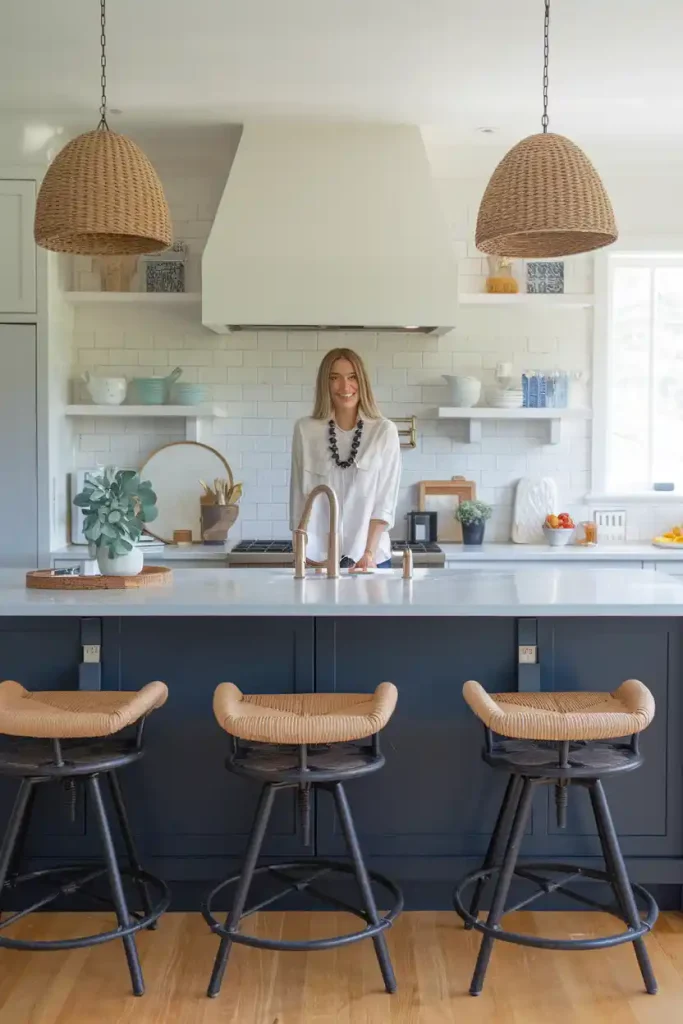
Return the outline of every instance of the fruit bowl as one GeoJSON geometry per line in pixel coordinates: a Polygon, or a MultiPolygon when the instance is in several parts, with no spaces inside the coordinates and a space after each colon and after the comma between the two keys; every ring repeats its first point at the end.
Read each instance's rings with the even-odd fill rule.
{"type": "Polygon", "coordinates": [[[572,538],[575,532],[575,527],[564,528],[560,526],[556,528],[543,524],[543,532],[546,540],[550,546],[564,546],[568,544],[572,538]]]}

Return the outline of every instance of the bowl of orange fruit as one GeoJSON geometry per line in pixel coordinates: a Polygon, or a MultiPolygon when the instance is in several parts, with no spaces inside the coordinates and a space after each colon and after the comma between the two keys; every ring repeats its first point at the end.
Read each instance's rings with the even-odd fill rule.
{"type": "Polygon", "coordinates": [[[559,514],[548,514],[543,525],[543,533],[549,545],[554,546],[563,546],[569,543],[573,536],[575,531],[575,524],[569,513],[563,512],[559,514]]]}
{"type": "Polygon", "coordinates": [[[654,546],[668,548],[676,548],[683,549],[683,527],[675,525],[672,529],[661,535],[655,537],[652,542],[654,546]]]}

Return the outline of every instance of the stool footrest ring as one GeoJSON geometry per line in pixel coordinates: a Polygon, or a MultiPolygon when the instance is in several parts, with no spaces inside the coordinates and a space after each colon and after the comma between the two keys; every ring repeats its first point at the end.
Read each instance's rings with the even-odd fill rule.
{"type": "MultiPolygon", "coordinates": [[[[222,882],[209,893],[202,907],[202,914],[214,933],[233,942],[259,948],[286,951],[311,951],[335,948],[373,937],[385,931],[402,911],[404,902],[401,890],[394,882],[378,872],[368,871],[370,879],[385,888],[394,898],[393,906],[380,919],[377,925],[368,924],[363,930],[329,938],[297,941],[274,940],[243,933],[235,929],[229,929],[217,920],[212,910],[212,904],[216,896],[227,887],[237,883],[240,878],[238,874],[222,882]]],[[[311,884],[324,873],[331,872],[354,875],[353,865],[322,858],[313,858],[309,860],[264,865],[254,870],[254,876],[269,873],[282,879],[284,871],[303,870],[313,874],[311,878],[300,880],[290,879],[291,884],[274,897],[243,913],[241,919],[291,893],[310,890],[311,895],[322,901],[329,898],[330,902],[367,921],[366,912],[323,892],[311,884]]]]}
{"type": "MultiPolygon", "coordinates": [[[[453,904],[456,911],[468,926],[494,939],[531,947],[559,950],[586,950],[606,948],[634,941],[650,932],[658,917],[658,906],[648,890],[636,883],[630,883],[635,896],[639,896],[646,906],[646,914],[638,928],[630,928],[617,934],[586,939],[554,939],[507,931],[498,926],[492,927],[471,914],[465,907],[462,900],[462,893],[470,885],[479,881],[487,881],[499,873],[500,866],[472,872],[460,881],[453,892],[453,904]]],[[[544,862],[535,862],[527,864],[519,864],[514,874],[528,881],[533,880],[543,890],[541,883],[529,877],[530,873],[538,870],[556,873],[570,873],[574,877],[581,876],[587,879],[611,883],[612,879],[607,871],[562,863],[544,862]]],[[[620,917],[616,912],[605,906],[604,911],[620,917]]],[[[560,889],[557,885],[551,884],[549,890],[560,889]]],[[[503,911],[503,916],[516,908],[503,911]]],[[[594,901],[587,900],[588,904],[595,905],[594,901]]]]}
{"type": "MultiPolygon", "coordinates": [[[[14,939],[0,934],[0,948],[40,951],[63,950],[89,947],[131,935],[152,925],[168,908],[171,899],[170,890],[163,880],[145,871],[122,868],[120,874],[135,883],[146,883],[154,889],[159,897],[149,913],[144,916],[130,914],[134,919],[130,925],[95,934],[68,939],[52,940],[24,940],[14,939]]],[[[55,876],[74,874],[77,878],[60,887],[49,897],[39,901],[27,910],[19,911],[0,921],[0,931],[26,916],[34,909],[43,906],[64,894],[71,894],[100,875],[105,874],[107,869],[92,863],[60,866],[22,874],[5,883],[5,890],[13,889],[26,882],[45,880],[55,876]]]]}

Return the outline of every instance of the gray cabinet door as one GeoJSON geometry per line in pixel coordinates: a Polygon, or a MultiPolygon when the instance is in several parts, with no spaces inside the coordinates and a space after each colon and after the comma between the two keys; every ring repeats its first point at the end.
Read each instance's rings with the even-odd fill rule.
{"type": "Polygon", "coordinates": [[[0,324],[0,496],[0,567],[36,567],[38,557],[37,476],[36,376],[36,330],[34,325],[0,324]]]}

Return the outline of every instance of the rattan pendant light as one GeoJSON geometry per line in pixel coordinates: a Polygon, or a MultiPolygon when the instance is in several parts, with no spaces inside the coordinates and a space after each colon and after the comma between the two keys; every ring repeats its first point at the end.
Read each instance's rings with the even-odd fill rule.
{"type": "Polygon", "coordinates": [[[545,0],[542,132],[525,138],[511,149],[495,169],[481,201],[476,228],[476,246],[483,253],[511,257],[557,257],[591,251],[613,243],[618,235],[611,203],[599,175],[582,150],[566,137],[548,132],[548,72],[550,0],[545,0]]]}
{"type": "Polygon", "coordinates": [[[106,21],[105,0],[101,0],[101,80],[102,90],[99,126],[94,130],[81,135],[69,142],[54,159],[43,180],[37,199],[34,230],[37,245],[52,251],[87,255],[106,254],[138,254],[158,251],[170,246],[172,239],[169,211],[160,180],[149,160],[138,146],[128,138],[109,130],[106,115],[106,21]]]}

